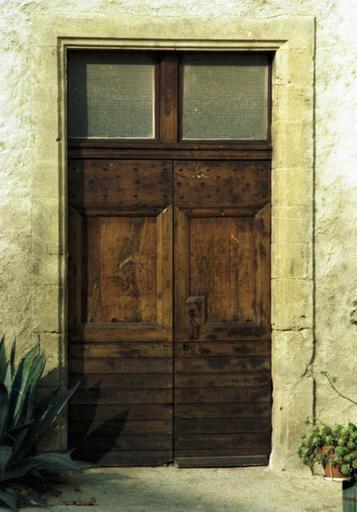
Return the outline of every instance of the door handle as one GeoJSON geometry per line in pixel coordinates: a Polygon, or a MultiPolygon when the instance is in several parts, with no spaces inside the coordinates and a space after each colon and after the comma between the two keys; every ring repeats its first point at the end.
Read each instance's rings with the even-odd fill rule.
{"type": "Polygon", "coordinates": [[[198,339],[200,334],[200,327],[204,324],[206,319],[205,302],[205,296],[191,296],[185,301],[187,308],[187,312],[189,319],[190,335],[190,339],[198,339]]]}

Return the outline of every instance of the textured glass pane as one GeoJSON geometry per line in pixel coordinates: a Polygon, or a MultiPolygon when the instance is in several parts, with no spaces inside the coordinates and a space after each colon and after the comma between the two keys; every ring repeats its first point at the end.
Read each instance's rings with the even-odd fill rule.
{"type": "Polygon", "coordinates": [[[184,57],[183,128],[183,139],[267,139],[268,68],[267,58],[263,55],[212,54],[208,55],[191,54],[184,57]]]}
{"type": "Polygon", "coordinates": [[[112,52],[74,52],[70,54],[68,65],[68,104],[69,136],[74,137],[114,137],[149,138],[153,136],[153,57],[147,54],[123,53],[112,52]]]}

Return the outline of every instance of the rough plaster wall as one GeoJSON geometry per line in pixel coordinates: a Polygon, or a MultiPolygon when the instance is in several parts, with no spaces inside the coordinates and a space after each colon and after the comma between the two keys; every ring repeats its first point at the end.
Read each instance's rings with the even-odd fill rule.
{"type": "MultiPolygon", "coordinates": [[[[114,16],[126,14],[156,17],[205,16],[209,25],[210,17],[238,15],[261,18],[270,18],[282,15],[315,15],[317,20],[316,49],[316,148],[315,192],[316,316],[316,353],[312,368],[317,384],[316,412],[323,420],[357,419],[357,409],[333,394],[319,372],[323,368],[339,378],[339,386],[343,392],[357,398],[357,390],[355,385],[357,328],[348,324],[348,314],[351,301],[357,297],[356,259],[357,253],[357,173],[354,164],[357,160],[357,145],[355,141],[355,125],[357,121],[357,95],[354,91],[357,68],[355,53],[357,42],[355,23],[357,16],[357,3],[353,0],[239,0],[125,0],[56,0],[40,1],[0,0],[0,52],[0,74],[1,78],[0,99],[0,153],[2,178],[0,195],[1,249],[0,281],[1,291],[0,330],[10,335],[17,334],[26,345],[31,345],[39,312],[33,309],[31,298],[31,285],[36,281],[38,274],[58,272],[56,258],[49,269],[35,269],[31,259],[32,253],[41,241],[32,239],[32,222],[41,222],[41,214],[30,200],[30,192],[36,178],[32,158],[36,144],[36,134],[32,128],[32,121],[37,116],[31,84],[36,80],[36,56],[30,42],[35,38],[36,27],[32,22],[32,14],[42,14],[49,24],[54,13],[82,15],[86,17],[110,13],[114,16]]],[[[49,339],[57,340],[49,325],[49,339]]]]}

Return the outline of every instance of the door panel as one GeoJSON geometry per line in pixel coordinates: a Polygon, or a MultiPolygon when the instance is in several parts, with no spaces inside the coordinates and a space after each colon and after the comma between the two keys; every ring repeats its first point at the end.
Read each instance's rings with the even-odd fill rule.
{"type": "Polygon", "coordinates": [[[172,165],[166,160],[131,160],[97,159],[93,158],[84,160],[78,159],[71,159],[69,163],[69,199],[72,206],[83,209],[83,208],[98,209],[103,212],[107,209],[112,211],[125,207],[129,209],[160,207],[164,207],[171,203],[172,185],[172,165]]]}
{"type": "Polygon", "coordinates": [[[78,447],[78,457],[94,459],[100,464],[139,465],[168,462],[172,460],[172,414],[173,402],[172,379],[172,212],[170,201],[172,168],[164,161],[125,161],[71,160],[69,168],[70,212],[69,217],[70,288],[69,293],[69,365],[72,383],[83,377],[80,388],[73,399],[69,410],[70,442],[78,447]],[[166,434],[165,442],[145,443],[149,435],[160,436],[166,434]],[[96,447],[94,451],[88,450],[89,445],[96,447]]]}
{"type": "Polygon", "coordinates": [[[180,279],[176,284],[176,339],[183,340],[192,339],[207,340],[255,337],[261,338],[269,335],[270,299],[269,279],[270,273],[270,210],[267,206],[257,211],[237,208],[204,210],[196,208],[176,209],[176,272],[180,279]]]}
{"type": "Polygon", "coordinates": [[[69,407],[70,441],[81,458],[94,460],[102,465],[157,465],[175,461],[180,466],[223,466],[267,463],[270,447],[271,411],[270,342],[270,161],[213,161],[125,160],[87,158],[69,160],[69,364],[71,385],[81,378],[80,386],[69,407]]]}
{"type": "Polygon", "coordinates": [[[199,161],[190,161],[175,161],[174,170],[174,180],[175,186],[174,197],[176,206],[185,207],[215,207],[248,206],[264,206],[270,202],[270,161],[221,161],[217,160],[207,161],[203,160],[199,161]]]}
{"type": "Polygon", "coordinates": [[[175,407],[175,460],[178,465],[188,466],[200,464],[212,466],[238,464],[238,459],[230,457],[243,454],[255,464],[257,454],[266,464],[270,449],[271,421],[269,411],[271,398],[270,369],[270,175],[268,163],[255,162],[175,161],[174,166],[175,221],[175,407]],[[190,407],[190,416],[182,418],[186,407],[190,407]],[[231,448],[233,452],[229,456],[219,450],[231,448]],[[237,411],[246,411],[237,417],[237,411]]]}

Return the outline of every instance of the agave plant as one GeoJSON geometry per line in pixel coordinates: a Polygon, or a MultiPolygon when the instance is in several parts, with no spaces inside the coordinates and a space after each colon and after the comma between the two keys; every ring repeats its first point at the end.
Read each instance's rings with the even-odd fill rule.
{"type": "Polygon", "coordinates": [[[38,394],[39,386],[46,362],[45,356],[40,353],[39,343],[22,358],[17,366],[15,366],[16,346],[15,341],[12,346],[10,357],[6,356],[4,337],[0,341],[0,501],[12,510],[16,511],[19,505],[26,504],[45,506],[46,504],[34,487],[32,482],[47,479],[49,474],[59,473],[70,470],[81,470],[89,466],[81,462],[72,460],[70,452],[55,451],[40,453],[36,452],[36,444],[45,435],[77,388],[78,384],[64,392],[58,388],[42,400],[38,401],[38,394]]]}

